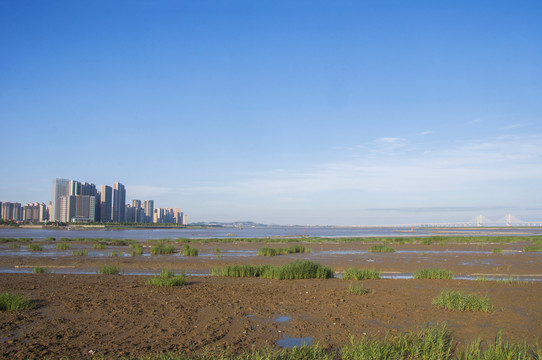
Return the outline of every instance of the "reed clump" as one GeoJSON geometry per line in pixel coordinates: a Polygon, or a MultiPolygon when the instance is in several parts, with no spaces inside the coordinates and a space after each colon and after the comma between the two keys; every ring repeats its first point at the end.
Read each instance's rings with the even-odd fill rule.
{"type": "Polygon", "coordinates": [[[98,274],[109,275],[116,275],[120,274],[120,267],[115,265],[109,265],[107,266],[99,267],[98,274]]]}
{"type": "Polygon", "coordinates": [[[414,278],[417,279],[446,279],[448,280],[453,279],[453,274],[451,271],[444,269],[423,269],[416,271],[414,274],[414,278]]]}
{"type": "Polygon", "coordinates": [[[179,275],[175,275],[174,272],[166,269],[162,269],[160,274],[150,279],[146,280],[145,284],[153,286],[183,286],[187,284],[187,279],[186,274],[183,273],[179,275]]]}
{"type": "Polygon", "coordinates": [[[530,246],[526,246],[524,249],[525,252],[541,252],[542,250],[542,246],[536,245],[532,245],[530,246]]]}
{"type": "Polygon", "coordinates": [[[332,278],[334,274],[331,268],[320,264],[311,262],[307,260],[299,260],[292,263],[280,266],[260,265],[234,265],[221,268],[216,268],[212,270],[212,275],[240,277],[259,277],[271,279],[285,280],[302,279],[308,279],[317,278],[321,279],[332,278]]]}
{"type": "Polygon", "coordinates": [[[7,292],[2,292],[0,295],[0,311],[18,311],[32,308],[34,305],[33,301],[28,299],[22,295],[18,294],[14,294],[7,292]]]}
{"type": "Polygon", "coordinates": [[[75,256],[87,256],[88,254],[88,250],[86,249],[82,249],[78,250],[72,250],[72,255],[75,256]]]}
{"type": "Polygon", "coordinates": [[[166,255],[171,254],[175,252],[175,250],[174,246],[170,245],[166,245],[162,243],[158,243],[158,244],[152,246],[150,250],[151,255],[166,255]]]}
{"type": "Polygon", "coordinates": [[[268,247],[260,248],[257,253],[258,256],[275,256],[296,253],[301,253],[312,252],[312,250],[300,245],[295,245],[285,248],[270,248],[268,247]]]}
{"type": "Polygon", "coordinates": [[[493,248],[492,251],[492,253],[497,254],[502,254],[503,250],[502,248],[493,248]]]}
{"type": "Polygon", "coordinates": [[[131,252],[131,256],[139,256],[143,254],[143,246],[139,244],[132,244],[131,243],[130,248],[134,249],[131,252]]]}
{"type": "Polygon", "coordinates": [[[107,244],[103,243],[95,243],[94,245],[93,243],[93,248],[96,249],[107,249],[107,244]]]}
{"type": "Polygon", "coordinates": [[[43,247],[38,244],[32,243],[30,244],[28,244],[27,247],[30,251],[37,252],[43,251],[43,247]]]}
{"type": "Polygon", "coordinates": [[[487,295],[481,296],[474,294],[468,294],[461,291],[444,290],[431,302],[438,307],[448,310],[463,311],[477,311],[488,312],[494,309],[490,299],[487,295]]]}
{"type": "Polygon", "coordinates": [[[56,247],[57,250],[66,250],[70,249],[70,245],[66,243],[62,242],[64,243],[58,243],[56,247]]]}
{"type": "Polygon", "coordinates": [[[380,270],[374,269],[362,269],[354,268],[353,267],[345,270],[343,275],[343,279],[350,280],[360,280],[379,279],[381,278],[381,274],[380,270]]]}
{"type": "Polygon", "coordinates": [[[395,249],[386,245],[374,245],[370,247],[369,247],[368,251],[370,252],[385,253],[391,253],[396,251],[395,249]]]}
{"type": "Polygon", "coordinates": [[[361,285],[355,285],[349,284],[348,292],[349,294],[358,295],[363,295],[369,293],[369,290],[364,287],[361,285]]]}
{"type": "Polygon", "coordinates": [[[194,257],[199,255],[199,251],[197,248],[193,248],[188,245],[189,244],[184,244],[186,245],[183,245],[183,249],[181,251],[181,255],[190,257],[194,257]]]}
{"type": "Polygon", "coordinates": [[[48,269],[44,267],[37,266],[33,268],[33,273],[36,274],[40,274],[47,273],[48,271],[48,269]]]}

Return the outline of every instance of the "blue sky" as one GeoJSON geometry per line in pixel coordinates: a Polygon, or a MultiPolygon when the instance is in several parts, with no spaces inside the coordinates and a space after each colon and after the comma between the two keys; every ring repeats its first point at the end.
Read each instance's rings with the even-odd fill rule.
{"type": "Polygon", "coordinates": [[[154,199],[157,207],[181,207],[189,216],[189,221],[253,221],[284,224],[386,224],[472,220],[479,213],[496,220],[510,213],[525,221],[542,220],[542,3],[538,1],[102,1],[0,1],[0,150],[2,154],[0,201],[50,202],[52,179],[58,177],[111,185],[117,180],[127,186],[127,199],[154,199]]]}

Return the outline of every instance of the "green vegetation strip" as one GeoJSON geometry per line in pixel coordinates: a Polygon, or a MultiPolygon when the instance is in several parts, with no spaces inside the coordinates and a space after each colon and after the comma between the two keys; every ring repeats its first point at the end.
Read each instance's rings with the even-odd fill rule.
{"type": "Polygon", "coordinates": [[[8,292],[0,293],[0,311],[18,311],[28,309],[33,307],[34,305],[32,301],[19,294],[13,294],[8,292]]]}
{"type": "Polygon", "coordinates": [[[443,269],[423,269],[416,271],[414,274],[414,278],[417,279],[453,279],[453,274],[451,271],[443,269]]]}
{"type": "Polygon", "coordinates": [[[361,285],[354,285],[350,284],[348,289],[348,293],[350,294],[357,295],[363,295],[369,293],[369,290],[364,287],[361,285]]]}
{"type": "Polygon", "coordinates": [[[238,265],[228,266],[224,268],[214,268],[211,275],[238,277],[258,277],[281,280],[306,279],[316,278],[321,279],[332,278],[334,274],[332,269],[317,263],[314,263],[307,260],[299,260],[295,262],[281,266],[260,265],[256,266],[252,265],[238,265]]]}
{"type": "Polygon", "coordinates": [[[385,245],[373,245],[375,246],[371,246],[368,250],[369,252],[388,253],[395,252],[395,249],[387,246],[385,245]]]}
{"type": "Polygon", "coordinates": [[[469,294],[459,291],[444,290],[433,300],[433,304],[439,307],[447,310],[464,311],[477,311],[488,312],[493,310],[493,306],[488,296],[487,295],[481,296],[474,294],[469,294]]]}
{"type": "Polygon", "coordinates": [[[197,248],[193,248],[186,244],[184,244],[181,253],[182,256],[193,257],[197,256],[199,255],[199,251],[197,248]]]}
{"type": "Polygon", "coordinates": [[[307,249],[306,247],[298,245],[294,245],[286,248],[273,248],[265,247],[258,250],[257,255],[260,256],[275,256],[296,253],[301,253],[312,252],[311,249],[307,249]]]}
{"type": "Polygon", "coordinates": [[[171,254],[175,252],[175,250],[174,246],[170,245],[167,246],[161,243],[152,246],[150,251],[152,256],[153,255],[164,255],[171,254]]]}
{"type": "Polygon", "coordinates": [[[345,270],[342,278],[348,280],[361,280],[376,279],[380,279],[381,275],[380,270],[372,269],[365,269],[349,268],[345,270]]]}
{"type": "Polygon", "coordinates": [[[500,333],[497,337],[495,343],[485,344],[478,340],[461,349],[454,345],[452,335],[444,324],[438,326],[395,336],[388,335],[382,340],[363,337],[359,340],[352,339],[350,343],[336,350],[324,350],[320,345],[295,347],[290,349],[283,349],[275,347],[245,351],[237,354],[233,354],[227,350],[207,351],[200,355],[167,353],[150,355],[137,358],[120,358],[124,360],[251,360],[310,360],[314,359],[329,360],[412,360],[416,359],[435,360],[542,360],[542,348],[539,344],[532,346],[525,344],[511,343],[503,341],[500,333]]]}
{"type": "Polygon", "coordinates": [[[171,271],[166,269],[162,269],[160,275],[159,275],[147,280],[144,284],[152,286],[169,286],[167,287],[176,286],[183,286],[187,284],[187,279],[185,274],[176,275],[171,271]]]}
{"type": "Polygon", "coordinates": [[[526,252],[541,252],[542,250],[542,246],[532,245],[534,246],[526,246],[524,250],[526,252]]]}
{"type": "Polygon", "coordinates": [[[109,266],[104,266],[99,268],[98,272],[99,274],[110,275],[116,275],[120,274],[120,269],[118,266],[112,265],[107,265],[109,266]]]}

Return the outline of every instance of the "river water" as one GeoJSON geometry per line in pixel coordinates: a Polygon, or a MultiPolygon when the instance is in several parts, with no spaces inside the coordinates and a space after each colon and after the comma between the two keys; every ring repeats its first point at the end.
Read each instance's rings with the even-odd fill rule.
{"type": "Polygon", "coordinates": [[[77,229],[65,230],[32,229],[18,228],[6,228],[0,229],[0,237],[44,239],[48,237],[63,238],[99,238],[144,240],[151,239],[175,239],[179,238],[198,239],[221,238],[253,238],[276,237],[298,237],[302,236],[317,237],[391,237],[445,235],[462,236],[515,236],[542,235],[542,228],[538,227],[526,228],[475,228],[469,229],[461,228],[453,229],[423,228],[411,230],[410,228],[333,227],[313,226],[267,226],[265,227],[252,227],[238,228],[226,227],[189,229],[132,229],[110,230],[81,230],[77,229]]]}

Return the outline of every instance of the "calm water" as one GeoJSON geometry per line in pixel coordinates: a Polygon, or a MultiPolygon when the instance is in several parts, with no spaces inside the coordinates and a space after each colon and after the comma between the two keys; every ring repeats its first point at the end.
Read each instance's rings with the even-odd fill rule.
{"type": "MultiPolygon", "coordinates": [[[[100,238],[145,240],[150,239],[165,239],[188,238],[192,239],[203,238],[248,238],[309,236],[314,237],[378,237],[391,236],[395,237],[406,236],[417,236],[442,235],[442,229],[416,229],[412,232],[407,228],[361,228],[327,227],[276,226],[278,227],[250,227],[241,229],[231,228],[185,229],[136,229],[114,230],[54,230],[32,229],[0,229],[0,237],[6,237],[44,239],[48,237],[63,238],[100,238]]],[[[500,228],[498,230],[481,228],[471,229],[456,229],[446,230],[449,234],[461,236],[506,235],[542,235],[542,229],[538,227],[523,229],[500,228]]]]}

